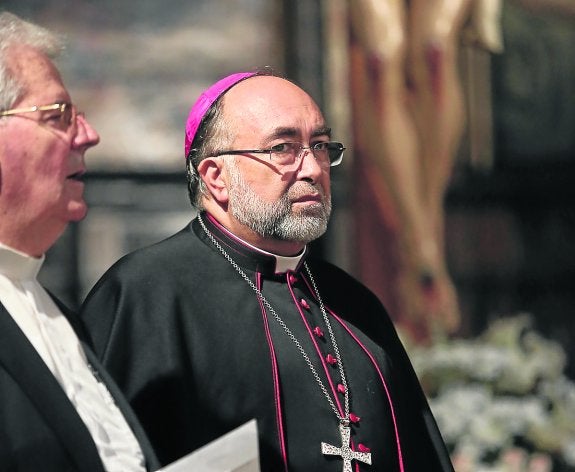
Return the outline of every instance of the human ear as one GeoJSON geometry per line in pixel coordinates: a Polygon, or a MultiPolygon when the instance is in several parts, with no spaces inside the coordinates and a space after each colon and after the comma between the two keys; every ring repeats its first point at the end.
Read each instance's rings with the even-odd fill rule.
{"type": "Polygon", "coordinates": [[[228,201],[228,184],[224,170],[224,166],[223,159],[219,158],[213,158],[209,157],[202,160],[197,166],[198,174],[203,181],[211,196],[220,204],[226,204],[228,201]]]}

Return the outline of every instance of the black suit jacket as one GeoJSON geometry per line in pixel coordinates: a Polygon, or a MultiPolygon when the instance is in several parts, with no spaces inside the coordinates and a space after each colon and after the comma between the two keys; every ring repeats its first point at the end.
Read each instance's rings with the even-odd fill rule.
{"type": "MultiPolygon", "coordinates": [[[[58,382],[29,341],[2,304],[0,302],[0,471],[5,472],[73,472],[105,472],[95,444],[87,428],[58,382]]],[[[106,384],[137,438],[146,458],[148,471],[157,470],[158,464],[147,438],[129,406],[113,382],[106,373],[86,342],[82,329],[74,315],[59,304],[63,312],[77,333],[89,361],[106,384]]]]}

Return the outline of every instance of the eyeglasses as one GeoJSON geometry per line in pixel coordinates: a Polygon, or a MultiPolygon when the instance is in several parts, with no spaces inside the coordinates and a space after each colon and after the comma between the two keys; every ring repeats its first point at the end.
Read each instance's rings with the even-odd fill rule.
{"type": "Polygon", "coordinates": [[[63,131],[67,131],[76,121],[77,115],[83,115],[83,113],[77,111],[76,107],[70,103],[56,103],[53,104],[23,108],[17,108],[1,111],[0,112],[0,117],[30,113],[38,111],[45,112],[52,112],[42,117],[41,121],[63,131]]]}
{"type": "Polygon", "coordinates": [[[273,146],[268,149],[234,150],[220,151],[210,157],[216,157],[224,155],[235,155],[259,153],[268,153],[272,161],[279,165],[286,166],[292,165],[302,156],[305,149],[310,150],[321,167],[325,168],[337,166],[342,162],[345,148],[343,144],[338,142],[319,142],[310,146],[303,146],[303,144],[298,142],[284,142],[273,146]]]}

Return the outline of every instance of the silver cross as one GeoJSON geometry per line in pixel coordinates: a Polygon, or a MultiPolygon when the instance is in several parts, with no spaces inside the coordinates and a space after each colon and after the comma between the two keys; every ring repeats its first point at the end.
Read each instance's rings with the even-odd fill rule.
{"type": "Polygon", "coordinates": [[[342,457],[343,461],[343,472],[353,472],[351,463],[354,459],[362,462],[371,465],[371,453],[365,453],[354,451],[349,447],[351,431],[350,433],[350,427],[340,423],[339,427],[342,441],[342,447],[339,448],[323,442],[321,444],[321,450],[324,455],[338,455],[342,457]]]}

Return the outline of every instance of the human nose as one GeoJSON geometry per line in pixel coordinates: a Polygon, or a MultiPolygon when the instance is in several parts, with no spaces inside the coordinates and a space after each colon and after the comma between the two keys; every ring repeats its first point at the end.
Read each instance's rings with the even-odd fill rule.
{"type": "Polygon", "coordinates": [[[91,125],[83,114],[78,114],[76,118],[76,132],[73,139],[73,143],[74,147],[87,149],[94,146],[98,144],[100,140],[100,137],[96,130],[91,125]]]}
{"type": "Polygon", "coordinates": [[[310,146],[302,146],[300,153],[298,157],[300,164],[298,168],[298,173],[300,178],[306,180],[313,182],[317,182],[321,175],[324,170],[320,162],[316,158],[310,146]]]}

